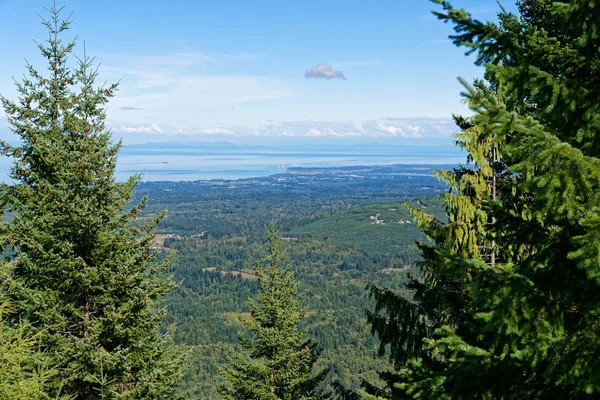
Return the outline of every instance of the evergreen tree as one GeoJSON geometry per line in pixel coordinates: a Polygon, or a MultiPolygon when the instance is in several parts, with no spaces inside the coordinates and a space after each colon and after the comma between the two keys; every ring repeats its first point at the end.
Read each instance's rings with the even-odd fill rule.
{"type": "MultiPolygon", "coordinates": [[[[15,307],[10,298],[9,293],[13,290],[16,282],[12,280],[9,265],[4,263],[0,265],[0,400],[18,400],[22,399],[35,400],[43,400],[50,399],[46,391],[49,382],[57,372],[51,365],[52,360],[46,355],[39,351],[38,336],[33,334],[30,325],[22,321],[14,321],[12,317],[16,312],[15,307]]],[[[67,400],[66,396],[61,398],[67,400]]]]}
{"type": "Polygon", "coordinates": [[[294,275],[288,266],[284,266],[285,257],[279,233],[272,224],[267,231],[269,250],[265,263],[257,262],[257,273],[259,284],[259,292],[256,300],[250,302],[251,316],[246,322],[246,326],[253,335],[253,341],[242,339],[243,351],[229,358],[230,368],[220,370],[230,385],[220,388],[223,399],[240,400],[303,400],[328,398],[318,392],[327,373],[327,369],[317,374],[311,372],[319,354],[313,343],[306,339],[306,332],[299,329],[299,324],[304,315],[299,309],[298,285],[294,280],[294,275]]]}
{"type": "Polygon", "coordinates": [[[449,221],[439,221],[416,208],[412,213],[434,244],[421,244],[423,276],[410,282],[415,301],[407,301],[388,290],[370,286],[377,307],[368,316],[383,351],[388,350],[397,372],[383,376],[389,382],[384,398],[465,399],[489,399],[596,398],[600,393],[600,244],[600,100],[600,4],[596,1],[520,1],[518,16],[501,9],[497,23],[476,21],[467,11],[453,8],[447,1],[436,0],[444,9],[436,16],[455,25],[454,43],[477,55],[477,64],[484,66],[486,81],[466,86],[465,97],[475,115],[470,118],[455,118],[462,131],[457,143],[469,152],[473,165],[440,174],[451,188],[444,198],[449,221]]]}
{"type": "Polygon", "coordinates": [[[0,196],[2,209],[13,214],[12,220],[0,223],[0,236],[4,246],[15,249],[11,260],[14,278],[20,285],[14,296],[22,309],[21,318],[30,322],[40,333],[42,351],[52,357],[58,368],[50,394],[55,395],[61,386],[64,393],[79,399],[172,399],[180,378],[180,359],[170,341],[158,331],[163,311],[157,309],[159,299],[174,288],[172,281],[164,275],[168,263],[156,261],[158,254],[152,250],[153,230],[157,220],[135,222],[145,202],[126,208],[140,176],[118,184],[113,176],[120,144],[112,144],[110,133],[105,126],[105,105],[117,89],[116,85],[96,87],[97,69],[92,68],[92,60],[84,56],[72,71],[67,60],[76,42],[63,42],[63,35],[70,25],[70,20],[61,21],[57,6],[49,10],[51,19],[42,21],[49,31],[49,39],[37,46],[48,63],[48,73],[44,74],[27,64],[28,75],[17,86],[20,98],[15,102],[2,98],[3,107],[13,131],[20,139],[20,145],[0,144],[3,154],[15,159],[10,175],[14,183],[1,185],[0,196]]]}

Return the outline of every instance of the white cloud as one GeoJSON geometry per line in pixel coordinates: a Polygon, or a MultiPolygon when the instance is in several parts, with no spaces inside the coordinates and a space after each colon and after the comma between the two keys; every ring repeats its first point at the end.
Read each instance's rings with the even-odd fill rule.
{"type": "MultiPolygon", "coordinates": [[[[255,134],[260,136],[327,137],[339,137],[354,138],[361,137],[384,138],[425,138],[448,137],[457,130],[451,118],[386,118],[375,120],[366,120],[345,122],[341,121],[274,121],[262,126],[257,129],[255,134]]],[[[244,131],[238,131],[242,136],[244,131]]]]}
{"type": "Polygon", "coordinates": [[[422,128],[418,126],[414,126],[409,124],[403,123],[403,121],[393,120],[389,120],[383,119],[376,122],[377,129],[381,132],[387,133],[392,136],[407,137],[421,137],[423,132],[422,128]]]}
{"type": "Polygon", "coordinates": [[[173,68],[178,69],[196,67],[206,67],[210,65],[217,64],[225,61],[248,62],[256,60],[257,56],[244,52],[236,54],[215,52],[210,52],[206,53],[193,51],[180,51],[156,55],[137,56],[133,55],[122,56],[111,54],[99,54],[98,57],[102,59],[105,66],[102,67],[103,70],[114,68],[117,70],[129,69],[138,70],[154,70],[166,68],[173,68]]]}
{"type": "Polygon", "coordinates": [[[296,86],[285,80],[274,77],[243,74],[221,74],[211,73],[206,69],[210,65],[227,61],[240,62],[252,60],[254,56],[246,53],[236,54],[208,53],[176,53],[170,55],[121,58],[110,57],[100,69],[101,78],[110,81],[120,80],[119,93],[109,104],[108,109],[111,118],[133,121],[137,118],[159,115],[166,120],[175,121],[186,119],[191,115],[197,116],[204,109],[212,107],[227,107],[242,103],[260,102],[292,96],[298,92],[296,86]],[[126,117],[123,112],[133,105],[139,105],[145,112],[134,115],[130,112],[126,117]]]}
{"type": "MultiPolygon", "coordinates": [[[[440,138],[448,138],[458,130],[451,118],[432,118],[422,117],[420,118],[385,118],[374,120],[346,121],[272,121],[256,128],[240,126],[220,126],[201,128],[182,129],[175,126],[159,126],[155,123],[151,125],[123,126],[114,130],[126,133],[147,134],[150,140],[153,134],[160,133],[163,138],[168,136],[173,140],[178,137],[196,138],[209,137],[262,137],[315,138],[319,137],[340,138],[358,138],[409,139],[424,140],[440,138]]],[[[111,126],[118,126],[116,122],[112,122],[111,126]]]]}
{"type": "Polygon", "coordinates": [[[305,72],[305,78],[309,79],[310,78],[317,78],[330,80],[335,78],[339,79],[346,80],[343,71],[338,71],[334,70],[330,64],[319,64],[315,65],[305,72]]]}
{"type": "Polygon", "coordinates": [[[203,128],[202,133],[209,135],[221,135],[219,134],[228,135],[235,135],[235,132],[234,132],[228,128],[207,128],[209,129],[204,129],[203,128]]]}
{"type": "Polygon", "coordinates": [[[239,75],[235,76],[203,75],[183,75],[172,77],[156,75],[152,76],[139,76],[138,87],[144,89],[156,88],[161,89],[154,93],[132,94],[115,98],[112,104],[129,103],[143,104],[145,110],[152,109],[159,109],[166,113],[170,110],[175,111],[184,109],[193,110],[199,107],[219,107],[248,102],[257,102],[285,97],[295,94],[295,92],[287,82],[278,79],[239,75]]]}
{"type": "Polygon", "coordinates": [[[163,130],[158,124],[154,123],[148,126],[122,126],[116,130],[127,133],[136,133],[157,134],[162,134],[163,130]]]}

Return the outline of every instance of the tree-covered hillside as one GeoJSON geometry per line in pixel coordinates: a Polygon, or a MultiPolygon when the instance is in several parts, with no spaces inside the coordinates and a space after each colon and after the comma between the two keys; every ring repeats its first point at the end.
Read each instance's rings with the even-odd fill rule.
{"type": "Polygon", "coordinates": [[[160,226],[160,238],[155,245],[173,256],[172,270],[181,287],[168,297],[165,328],[172,332],[177,343],[190,349],[192,367],[184,385],[198,398],[216,398],[216,389],[222,381],[216,368],[225,364],[227,354],[238,348],[238,332],[246,330],[243,323],[249,311],[248,298],[256,296],[258,284],[254,278],[256,260],[265,257],[264,229],[269,220],[278,215],[284,246],[299,283],[307,314],[301,325],[322,350],[316,369],[330,368],[329,382],[338,381],[355,389],[363,378],[376,379],[375,370],[387,368],[386,360],[377,358],[377,342],[370,332],[364,312],[372,305],[364,289],[367,281],[390,285],[400,290],[419,257],[415,242],[426,239],[409,219],[409,213],[398,198],[411,199],[411,204],[435,215],[442,215],[439,199],[432,197],[417,197],[423,194],[433,195],[444,188],[431,176],[414,176],[410,179],[396,179],[392,176],[378,175],[371,186],[361,180],[297,185],[289,184],[288,188],[249,185],[245,188],[240,181],[220,185],[193,183],[143,183],[139,191],[149,195],[149,214],[166,207],[169,214],[160,226]],[[386,197],[373,196],[373,187],[385,187],[386,197]]]}

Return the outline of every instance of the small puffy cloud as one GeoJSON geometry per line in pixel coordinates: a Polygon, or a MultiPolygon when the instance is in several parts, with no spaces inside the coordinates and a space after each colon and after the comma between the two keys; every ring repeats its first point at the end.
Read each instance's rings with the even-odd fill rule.
{"type": "Polygon", "coordinates": [[[343,71],[338,71],[334,70],[330,64],[319,64],[314,66],[305,72],[305,78],[309,79],[310,78],[318,78],[330,80],[331,79],[337,78],[341,79],[346,80],[343,71]]]}
{"type": "Polygon", "coordinates": [[[139,126],[135,127],[121,126],[119,130],[123,132],[130,133],[153,134],[158,134],[163,133],[162,129],[158,124],[154,123],[149,126],[139,126]]]}
{"type": "Polygon", "coordinates": [[[128,111],[138,111],[143,109],[141,108],[127,106],[123,106],[119,108],[121,109],[119,110],[128,111]]]}

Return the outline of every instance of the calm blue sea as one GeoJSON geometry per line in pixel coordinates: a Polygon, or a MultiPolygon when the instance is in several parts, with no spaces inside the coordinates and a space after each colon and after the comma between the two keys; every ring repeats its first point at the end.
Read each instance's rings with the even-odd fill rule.
{"type": "MultiPolygon", "coordinates": [[[[143,181],[187,181],[217,179],[235,179],[267,176],[283,172],[290,167],[329,167],[359,165],[422,164],[455,164],[465,160],[465,154],[453,147],[411,147],[367,145],[316,147],[294,147],[286,148],[239,146],[228,144],[195,144],[155,144],[126,146],[120,150],[117,167],[117,180],[124,180],[136,173],[143,173],[143,181]]],[[[12,161],[3,156],[0,160],[0,174],[2,182],[8,180],[8,171],[12,161]]]]}

